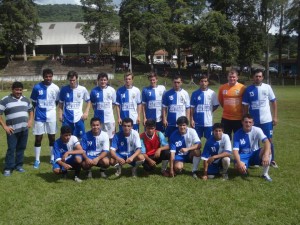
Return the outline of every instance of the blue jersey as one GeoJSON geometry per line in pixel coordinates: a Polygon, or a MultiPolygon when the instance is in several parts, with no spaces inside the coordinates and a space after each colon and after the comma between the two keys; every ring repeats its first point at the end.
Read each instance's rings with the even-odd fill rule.
{"type": "Polygon", "coordinates": [[[244,128],[239,129],[234,135],[233,142],[233,151],[239,151],[239,154],[250,154],[255,151],[259,149],[259,143],[260,141],[263,142],[267,140],[267,138],[265,134],[263,133],[262,129],[257,127],[253,126],[250,132],[246,133],[243,129],[244,128]]]}
{"type": "Polygon", "coordinates": [[[134,124],[138,123],[137,122],[138,115],[137,106],[142,103],[141,102],[141,97],[140,90],[136,87],[126,88],[124,85],[117,90],[116,97],[116,105],[119,105],[120,109],[120,115],[121,119],[127,118],[131,118],[132,119],[134,124]]]}
{"type": "Polygon", "coordinates": [[[186,109],[190,108],[190,99],[188,93],[183,89],[176,91],[173,89],[171,89],[164,94],[163,99],[163,107],[168,109],[167,110],[167,121],[169,126],[176,126],[176,122],[179,117],[182,116],[186,116],[186,109]]]}
{"type": "Polygon", "coordinates": [[[219,104],[216,93],[213,90],[209,89],[202,91],[200,88],[192,93],[191,100],[191,107],[194,108],[193,118],[196,126],[208,127],[213,125],[213,107],[215,107],[219,105],[219,104]]]}
{"type": "Polygon", "coordinates": [[[83,99],[87,102],[91,101],[90,100],[90,96],[86,88],[80,85],[73,89],[68,85],[63,87],[62,88],[60,94],[59,101],[64,104],[63,111],[63,118],[64,120],[69,122],[70,123],[74,123],[78,122],[81,118],[83,114],[82,110],[83,104],[83,99]]]}
{"type": "Polygon", "coordinates": [[[91,101],[94,111],[94,117],[96,117],[100,119],[102,123],[114,123],[115,121],[113,111],[113,104],[115,104],[116,100],[116,93],[115,89],[110,86],[107,86],[107,87],[103,89],[99,87],[96,87],[91,91],[90,96],[91,101]]]}
{"type": "Polygon", "coordinates": [[[157,85],[157,87],[153,87],[151,86],[145,87],[142,91],[142,102],[145,106],[145,110],[146,118],[149,119],[155,119],[157,123],[158,122],[162,121],[162,97],[166,89],[165,88],[163,85],[157,85]]]}
{"type": "Polygon", "coordinates": [[[246,88],[246,89],[243,95],[243,105],[248,105],[249,107],[249,112],[252,116],[254,119],[254,124],[257,125],[272,122],[272,117],[269,102],[273,102],[277,100],[272,89],[270,85],[262,83],[260,86],[252,85],[246,88]]]}
{"type": "Polygon", "coordinates": [[[85,151],[87,156],[90,157],[97,157],[103,152],[108,152],[109,150],[109,138],[107,133],[103,131],[102,130],[98,136],[94,136],[92,132],[90,131],[88,131],[88,132],[84,134],[80,142],[82,147],[85,151]]]}
{"type": "MultiPolygon", "coordinates": [[[[224,152],[227,152],[231,154],[232,150],[231,142],[229,137],[228,135],[223,133],[221,139],[222,140],[216,140],[214,136],[212,135],[208,140],[205,145],[203,152],[201,156],[201,159],[206,161],[209,158],[215,155],[218,155],[224,152]]],[[[220,159],[221,158],[214,160],[214,163],[218,163],[220,159]]]]}
{"type": "Polygon", "coordinates": [[[56,120],[56,107],[59,97],[59,87],[56,85],[52,83],[49,86],[45,85],[41,82],[34,86],[30,97],[32,101],[35,106],[35,121],[44,122],[55,122],[56,120]]]}
{"type": "Polygon", "coordinates": [[[111,149],[112,151],[116,151],[119,154],[125,156],[129,156],[139,149],[141,149],[141,144],[140,137],[138,132],[134,130],[131,130],[131,132],[129,136],[127,137],[125,137],[123,132],[121,131],[114,135],[113,139],[112,140],[111,149]]]}
{"type": "Polygon", "coordinates": [[[178,129],[172,133],[172,134],[169,141],[170,145],[170,152],[175,152],[175,155],[186,155],[189,153],[187,152],[184,153],[180,152],[180,149],[184,148],[188,148],[195,144],[200,144],[201,142],[196,132],[193,128],[187,128],[187,132],[185,134],[181,135],[178,129]]]}
{"type": "MultiPolygon", "coordinates": [[[[68,151],[73,151],[75,147],[76,146],[80,144],[77,138],[77,137],[72,135],[68,143],[63,143],[61,139],[62,138],[57,139],[54,143],[53,150],[54,157],[54,161],[57,162],[61,160],[64,154],[68,151]]],[[[72,157],[72,155],[69,155],[67,159],[72,157]]]]}

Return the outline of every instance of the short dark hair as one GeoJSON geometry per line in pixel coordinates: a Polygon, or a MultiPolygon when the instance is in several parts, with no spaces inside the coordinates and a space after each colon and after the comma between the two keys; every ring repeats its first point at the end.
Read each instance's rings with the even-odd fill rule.
{"type": "Polygon", "coordinates": [[[179,75],[175,75],[173,79],[173,81],[179,79],[183,80],[181,79],[183,78],[179,75]]]}
{"type": "Polygon", "coordinates": [[[148,75],[148,79],[152,78],[153,77],[157,77],[157,74],[154,72],[150,72],[148,75]]]}
{"type": "Polygon", "coordinates": [[[67,79],[69,80],[71,78],[75,76],[77,80],[78,78],[78,73],[75,71],[69,71],[67,75],[67,79]]]}
{"type": "Polygon", "coordinates": [[[262,73],[263,77],[264,75],[264,70],[257,68],[259,69],[256,69],[254,70],[252,75],[254,76],[254,75],[258,73],[262,73]]]}
{"type": "Polygon", "coordinates": [[[148,118],[145,124],[145,127],[154,127],[155,129],[156,125],[156,121],[155,120],[150,118],[149,120],[148,118]]]}
{"type": "Polygon", "coordinates": [[[131,123],[131,126],[133,126],[133,120],[130,118],[124,118],[122,121],[122,125],[124,125],[124,123],[131,123]]]}
{"type": "Polygon", "coordinates": [[[13,82],[11,89],[12,88],[13,89],[18,88],[22,88],[23,90],[23,84],[21,82],[17,81],[13,82]]]}
{"type": "Polygon", "coordinates": [[[187,117],[186,116],[182,116],[178,118],[176,122],[177,125],[181,125],[184,124],[189,125],[189,122],[187,117]]]}
{"type": "Polygon", "coordinates": [[[253,117],[248,113],[246,114],[244,114],[242,118],[242,121],[247,118],[248,119],[252,119],[253,121],[253,117]]]}
{"type": "Polygon", "coordinates": [[[206,75],[201,75],[199,80],[201,81],[203,79],[207,79],[208,81],[208,76],[206,75]]]}
{"type": "Polygon", "coordinates": [[[104,78],[108,79],[108,74],[106,73],[99,73],[97,77],[97,80],[101,79],[99,78],[104,78]]]}
{"type": "Polygon", "coordinates": [[[46,76],[44,75],[51,74],[53,77],[53,71],[51,69],[47,68],[43,70],[42,73],[43,78],[46,76]]]}
{"type": "Polygon", "coordinates": [[[61,130],[61,135],[65,134],[70,133],[72,134],[72,130],[70,126],[66,125],[65,125],[61,127],[60,132],[61,130]]]}
{"type": "Polygon", "coordinates": [[[91,117],[90,124],[91,126],[93,122],[98,121],[99,121],[100,125],[101,124],[101,120],[97,117],[93,117],[92,119],[91,117]]]}
{"type": "Polygon", "coordinates": [[[214,124],[212,130],[213,128],[213,132],[215,129],[222,129],[224,132],[224,125],[221,123],[216,123],[214,124]]]}

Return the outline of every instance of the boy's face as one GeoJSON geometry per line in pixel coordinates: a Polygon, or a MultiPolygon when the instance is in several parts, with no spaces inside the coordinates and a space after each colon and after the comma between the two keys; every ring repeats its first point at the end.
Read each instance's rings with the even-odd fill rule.
{"type": "Polygon", "coordinates": [[[180,90],[182,83],[182,81],[179,77],[178,79],[174,79],[173,82],[173,87],[176,91],[180,90]]]}
{"type": "Polygon", "coordinates": [[[183,124],[178,125],[178,128],[181,135],[182,133],[182,135],[186,133],[187,131],[187,124],[183,123],[183,124]]]}
{"type": "Polygon", "coordinates": [[[158,77],[151,77],[149,78],[150,84],[152,87],[156,87],[158,79],[156,78],[158,77]]]}
{"type": "Polygon", "coordinates": [[[257,85],[261,85],[262,81],[263,81],[264,77],[262,73],[263,72],[259,72],[257,73],[253,76],[254,84],[257,85]]]}
{"type": "Polygon", "coordinates": [[[42,82],[46,85],[50,85],[52,82],[53,76],[50,72],[50,74],[45,74],[43,77],[44,81],[42,82]]]}
{"type": "Polygon", "coordinates": [[[91,128],[93,135],[99,135],[101,129],[101,125],[99,121],[93,121],[91,125],[91,128]]]}
{"type": "Polygon", "coordinates": [[[130,122],[128,123],[123,123],[122,126],[123,131],[125,136],[129,136],[132,128],[132,124],[130,122]]]}
{"type": "Polygon", "coordinates": [[[242,121],[243,130],[246,132],[250,132],[252,128],[254,121],[253,123],[253,119],[248,118],[244,118],[242,121]]]}
{"type": "Polygon", "coordinates": [[[146,127],[146,134],[149,136],[153,136],[153,135],[155,131],[155,127],[146,127]]]}
{"type": "Polygon", "coordinates": [[[98,82],[98,83],[101,88],[105,88],[107,86],[108,80],[106,77],[101,77],[98,82]]]}
{"type": "Polygon", "coordinates": [[[126,88],[127,87],[129,87],[133,85],[133,79],[132,75],[128,75],[130,76],[126,76],[124,79],[126,88]]]}
{"type": "Polygon", "coordinates": [[[69,79],[69,83],[71,88],[76,88],[77,84],[77,80],[76,76],[71,77],[69,79]]]}
{"type": "Polygon", "coordinates": [[[216,140],[221,140],[223,132],[224,131],[220,128],[217,128],[213,130],[213,134],[216,140]]]}
{"type": "Polygon", "coordinates": [[[61,134],[61,139],[63,143],[68,143],[71,137],[71,133],[64,133],[66,134],[61,134]]]}
{"type": "Polygon", "coordinates": [[[202,90],[206,90],[208,86],[209,82],[208,82],[207,78],[203,78],[205,79],[201,79],[200,82],[200,89],[202,90]]]}

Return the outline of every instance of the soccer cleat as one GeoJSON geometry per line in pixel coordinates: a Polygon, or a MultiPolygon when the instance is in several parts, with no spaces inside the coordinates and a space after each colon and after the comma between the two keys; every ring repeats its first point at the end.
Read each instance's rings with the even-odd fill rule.
{"type": "Polygon", "coordinates": [[[215,175],[207,175],[208,179],[214,179],[215,177],[215,175]]]}
{"type": "Polygon", "coordinates": [[[80,183],[83,181],[78,177],[76,176],[75,175],[74,180],[75,182],[80,183]]]}
{"type": "Polygon", "coordinates": [[[121,174],[122,170],[122,166],[118,164],[116,166],[115,164],[116,170],[116,172],[115,174],[118,178],[121,174]]]}
{"type": "Polygon", "coordinates": [[[272,178],[267,174],[260,176],[266,180],[266,181],[271,182],[272,182],[272,178]]]}
{"type": "Polygon", "coordinates": [[[93,178],[92,171],[90,169],[87,174],[87,178],[89,178],[89,179],[93,178]]]}
{"type": "Polygon", "coordinates": [[[35,161],[33,167],[35,169],[39,169],[40,165],[40,161],[36,160],[35,161]]]}
{"type": "Polygon", "coordinates": [[[165,171],[162,171],[162,176],[167,177],[171,176],[170,175],[168,171],[167,170],[163,170],[165,171]]]}
{"type": "Polygon", "coordinates": [[[132,170],[132,177],[136,177],[137,175],[137,167],[133,167],[132,170]]]}
{"type": "Polygon", "coordinates": [[[273,166],[271,167],[278,169],[276,168],[280,168],[279,167],[275,161],[271,161],[270,166],[273,166]]]}
{"type": "Polygon", "coordinates": [[[21,173],[24,173],[25,171],[26,170],[21,167],[20,167],[15,170],[21,173]]]}
{"type": "Polygon", "coordinates": [[[105,171],[100,169],[100,174],[101,178],[107,179],[105,178],[107,178],[107,174],[106,176],[105,171]]]}
{"type": "Polygon", "coordinates": [[[227,173],[223,173],[222,176],[223,181],[224,180],[228,180],[229,178],[227,173]]]}
{"type": "Polygon", "coordinates": [[[197,176],[197,171],[193,171],[192,173],[192,177],[195,179],[199,179],[198,174],[197,176]]]}
{"type": "Polygon", "coordinates": [[[11,170],[4,170],[3,175],[6,177],[11,176],[11,170]]]}

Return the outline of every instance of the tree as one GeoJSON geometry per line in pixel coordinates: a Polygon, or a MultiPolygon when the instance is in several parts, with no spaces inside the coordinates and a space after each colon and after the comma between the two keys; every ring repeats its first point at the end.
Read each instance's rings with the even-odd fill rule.
{"type": "Polygon", "coordinates": [[[100,55],[102,50],[102,43],[106,41],[110,40],[113,34],[118,31],[119,23],[119,19],[115,10],[115,7],[112,0],[81,0],[82,7],[84,14],[84,21],[87,23],[82,26],[82,32],[85,38],[91,42],[98,43],[98,48],[100,55]]]}
{"type": "Polygon", "coordinates": [[[38,24],[38,20],[36,4],[31,0],[21,0],[17,1],[3,0],[0,3],[1,38],[0,37],[1,45],[2,49],[6,52],[10,52],[15,50],[20,43],[23,47],[23,51],[24,61],[27,61],[26,46],[32,44],[36,41],[37,37],[41,37],[41,29],[38,24]]]}

